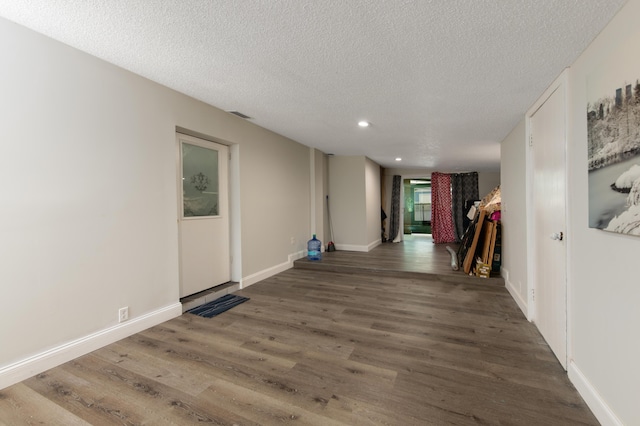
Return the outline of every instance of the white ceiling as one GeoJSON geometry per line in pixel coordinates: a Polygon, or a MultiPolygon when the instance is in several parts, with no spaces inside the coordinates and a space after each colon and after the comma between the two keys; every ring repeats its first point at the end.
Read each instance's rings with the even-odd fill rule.
{"type": "Polygon", "coordinates": [[[306,145],[337,155],[366,155],[384,167],[427,168],[443,171],[499,170],[499,142],[511,131],[534,101],[563,69],[571,64],[627,0],[167,0],[0,0],[0,15],[221,109],[239,111],[252,117],[251,121],[306,145]],[[357,122],[362,119],[372,122],[368,129],[358,128],[357,122]]]}

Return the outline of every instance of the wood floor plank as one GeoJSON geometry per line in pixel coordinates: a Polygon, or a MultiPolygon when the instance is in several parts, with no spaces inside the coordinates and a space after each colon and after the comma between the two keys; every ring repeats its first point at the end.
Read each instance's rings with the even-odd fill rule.
{"type": "MultiPolygon", "coordinates": [[[[27,386],[79,417],[91,424],[118,424],[131,425],[140,424],[144,418],[152,413],[139,405],[108,391],[109,387],[101,382],[98,387],[89,380],[75,374],[74,367],[82,357],[77,360],[64,364],[59,367],[38,375],[24,382],[27,386]]],[[[98,377],[94,376],[95,383],[99,382],[98,377]]]]}
{"type": "Polygon", "coordinates": [[[589,423],[594,420],[575,405],[580,399],[572,392],[566,392],[567,388],[559,388],[552,391],[538,389],[530,386],[507,383],[496,378],[487,379],[474,375],[442,368],[431,368],[427,374],[413,372],[410,376],[406,374],[398,382],[397,390],[403,392],[407,400],[413,399],[416,407],[421,403],[432,404],[453,412],[463,412],[489,423],[498,418],[513,420],[520,419],[517,424],[562,425],[589,423]],[[417,396],[416,389],[420,389],[426,380],[433,386],[435,391],[426,395],[417,396]],[[538,410],[540,406],[548,407],[542,412],[538,410]]]}
{"type": "Polygon", "coordinates": [[[124,343],[117,342],[113,344],[93,352],[93,355],[113,364],[118,365],[123,368],[146,378],[154,380],[165,385],[176,389],[192,396],[196,396],[209,387],[216,379],[213,377],[201,374],[196,374],[184,365],[179,363],[174,363],[166,359],[148,353],[148,351],[138,349],[131,345],[124,343]]]}
{"type": "Polygon", "coordinates": [[[330,356],[347,359],[353,350],[353,345],[343,341],[337,341],[333,333],[325,329],[318,329],[309,327],[299,324],[290,324],[274,318],[270,319],[246,315],[240,316],[230,312],[230,316],[234,314],[237,320],[228,329],[242,330],[247,327],[251,328],[254,335],[271,340],[276,340],[315,351],[320,351],[330,356]]]}
{"type": "Polygon", "coordinates": [[[168,344],[167,347],[184,347],[186,343],[190,343],[189,347],[202,353],[214,353],[217,358],[232,361],[236,363],[251,365],[255,368],[280,374],[284,374],[295,366],[295,362],[276,356],[268,356],[239,346],[233,342],[228,343],[225,339],[213,334],[191,333],[183,332],[179,334],[173,333],[165,333],[166,328],[161,326],[157,326],[139,333],[139,335],[160,340],[168,344]]]}
{"type": "Polygon", "coordinates": [[[24,384],[20,383],[7,390],[0,391],[0,425],[6,425],[10,426],[15,425],[44,424],[60,426],[89,426],[90,424],[54,402],[46,397],[34,391],[24,384]]]}
{"type": "Polygon", "coordinates": [[[224,407],[243,414],[243,416],[258,424],[264,425],[290,423],[294,423],[298,425],[344,425],[348,424],[329,416],[302,408],[285,400],[226,381],[220,380],[201,396],[219,407],[224,407]]]}

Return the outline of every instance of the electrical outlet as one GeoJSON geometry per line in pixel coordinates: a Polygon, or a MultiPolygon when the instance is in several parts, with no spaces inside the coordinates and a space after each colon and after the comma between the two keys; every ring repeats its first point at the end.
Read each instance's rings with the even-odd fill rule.
{"type": "Polygon", "coordinates": [[[119,309],[118,314],[119,321],[120,323],[125,321],[129,319],[129,314],[128,307],[124,307],[119,309]]]}
{"type": "Polygon", "coordinates": [[[291,237],[290,240],[290,241],[292,245],[296,243],[296,241],[295,237],[291,237]]]}

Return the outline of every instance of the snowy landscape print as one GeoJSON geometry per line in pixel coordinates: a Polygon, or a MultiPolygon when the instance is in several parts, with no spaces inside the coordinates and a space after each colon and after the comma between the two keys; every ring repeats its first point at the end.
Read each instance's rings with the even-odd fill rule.
{"type": "Polygon", "coordinates": [[[587,123],[588,129],[589,211],[589,227],[626,234],[640,235],[640,63],[630,46],[621,46],[603,68],[589,76],[588,83],[587,123]]]}

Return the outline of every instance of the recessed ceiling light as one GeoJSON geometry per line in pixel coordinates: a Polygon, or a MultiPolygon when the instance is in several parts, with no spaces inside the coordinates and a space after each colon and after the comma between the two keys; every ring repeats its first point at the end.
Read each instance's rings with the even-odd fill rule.
{"type": "Polygon", "coordinates": [[[361,127],[365,128],[370,126],[370,123],[368,121],[362,120],[358,122],[358,125],[361,127]]]}
{"type": "Polygon", "coordinates": [[[402,161],[402,158],[398,157],[394,159],[396,160],[394,161],[400,162],[398,161],[402,161]]]}

